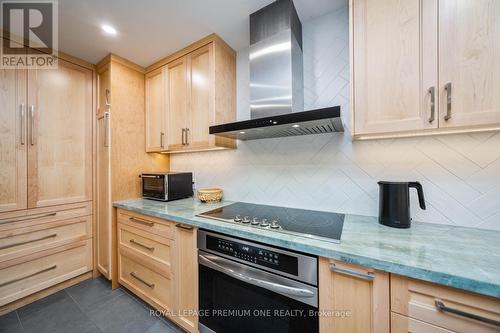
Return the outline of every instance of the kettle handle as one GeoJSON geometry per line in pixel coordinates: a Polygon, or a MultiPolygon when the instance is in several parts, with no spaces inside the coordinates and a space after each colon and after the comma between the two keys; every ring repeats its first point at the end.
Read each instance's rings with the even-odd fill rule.
{"type": "Polygon", "coordinates": [[[417,190],[420,208],[424,210],[426,209],[425,198],[424,200],[423,188],[420,182],[409,182],[408,187],[410,188],[414,188],[417,190]]]}

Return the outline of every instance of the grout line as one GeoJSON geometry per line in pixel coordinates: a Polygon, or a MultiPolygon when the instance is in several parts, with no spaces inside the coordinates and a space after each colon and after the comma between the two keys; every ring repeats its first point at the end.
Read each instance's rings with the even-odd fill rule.
{"type": "Polygon", "coordinates": [[[17,318],[22,330],[24,331],[24,328],[19,315],[17,310],[15,310],[15,311],[17,318]]]}
{"type": "Polygon", "coordinates": [[[73,298],[69,292],[66,291],[70,287],[66,288],[65,287],[64,291],[68,296],[75,304],[77,307],[81,312],[87,319],[90,322],[101,332],[103,332],[103,331],[99,325],[90,318],[87,314],[82,308],[78,302],[73,298]]]}

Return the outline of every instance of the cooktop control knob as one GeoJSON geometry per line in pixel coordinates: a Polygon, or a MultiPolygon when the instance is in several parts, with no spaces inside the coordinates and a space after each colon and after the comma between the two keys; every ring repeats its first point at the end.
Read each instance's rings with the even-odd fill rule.
{"type": "Polygon", "coordinates": [[[261,223],[260,224],[261,227],[267,227],[269,226],[269,222],[268,224],[267,219],[263,219],[261,223]]]}
{"type": "Polygon", "coordinates": [[[277,224],[277,220],[276,220],[272,221],[272,222],[270,226],[270,228],[274,229],[278,229],[281,227],[277,224]]]}
{"type": "Polygon", "coordinates": [[[252,225],[259,225],[261,223],[258,219],[257,217],[254,217],[252,221],[251,222],[252,225]]]}
{"type": "Polygon", "coordinates": [[[242,223],[250,223],[249,217],[247,216],[245,216],[242,221],[242,223]]]}
{"type": "Polygon", "coordinates": [[[242,218],[238,215],[236,215],[236,217],[234,219],[235,222],[242,222],[242,218]]]}

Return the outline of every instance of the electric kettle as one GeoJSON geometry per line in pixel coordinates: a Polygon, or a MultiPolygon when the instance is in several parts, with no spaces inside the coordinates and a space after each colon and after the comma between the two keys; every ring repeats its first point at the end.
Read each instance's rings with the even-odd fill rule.
{"type": "Polygon", "coordinates": [[[411,226],[410,203],[409,189],[414,188],[417,190],[420,208],[424,210],[426,209],[422,185],[418,182],[397,182],[379,181],[379,223],[387,226],[399,228],[408,228],[411,226]]]}

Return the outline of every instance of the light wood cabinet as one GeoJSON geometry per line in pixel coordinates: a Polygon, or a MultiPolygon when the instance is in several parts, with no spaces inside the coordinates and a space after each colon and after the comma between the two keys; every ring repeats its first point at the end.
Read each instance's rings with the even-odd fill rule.
{"type": "Polygon", "coordinates": [[[422,281],[407,278],[391,274],[391,308],[393,320],[392,326],[395,333],[408,332],[416,333],[439,332],[451,332],[464,333],[468,332],[483,333],[498,332],[500,328],[500,301],[496,299],[422,281]]]}
{"type": "Polygon", "coordinates": [[[496,0],[478,0],[474,1],[458,0],[439,0],[439,72],[441,100],[440,107],[440,126],[445,128],[494,124],[500,127],[500,43],[500,2],[496,0]],[[444,89],[447,84],[452,85],[449,91],[444,89]],[[448,110],[448,94],[451,103],[448,110]]]}
{"type": "Polygon", "coordinates": [[[152,143],[147,145],[147,151],[177,152],[206,150],[228,148],[235,148],[235,141],[230,139],[216,137],[209,134],[209,126],[227,122],[235,121],[236,111],[236,83],[235,52],[223,41],[215,35],[211,35],[199,41],[147,68],[146,81],[146,106],[147,119],[152,119],[147,124],[146,137],[152,142],[158,143],[158,138],[165,138],[164,146],[152,143]],[[161,121],[161,125],[152,122],[154,118],[161,121]],[[159,85],[163,85],[160,95],[159,85]]]}
{"type": "Polygon", "coordinates": [[[92,105],[92,71],[60,59],[56,70],[30,70],[28,74],[29,133],[28,144],[28,207],[32,208],[92,200],[92,105]]]}
{"type": "Polygon", "coordinates": [[[0,69],[0,157],[0,212],[13,211],[27,208],[27,123],[27,96],[26,85],[27,75],[26,70],[0,69]]]}
{"type": "MultiPolygon", "coordinates": [[[[140,197],[142,193],[139,175],[144,172],[161,171],[167,171],[169,167],[168,156],[164,154],[147,154],[144,148],[148,141],[153,146],[161,143],[159,135],[155,137],[151,131],[151,141],[144,134],[146,130],[146,121],[158,124],[158,122],[145,116],[145,85],[152,86],[158,86],[158,81],[162,81],[161,73],[157,76],[145,77],[144,71],[141,67],[115,55],[109,55],[97,65],[98,94],[97,125],[97,202],[96,227],[97,231],[96,246],[96,259],[97,267],[104,276],[113,281],[113,287],[118,287],[117,254],[118,245],[116,240],[117,220],[116,209],[112,207],[112,202],[133,197],[140,197]]],[[[150,107],[157,104],[153,98],[153,104],[146,104],[150,107]]]]}
{"type": "Polygon", "coordinates": [[[500,129],[500,48],[496,42],[500,37],[500,4],[495,0],[466,1],[446,0],[351,0],[351,47],[352,121],[351,128],[354,138],[370,138],[420,135],[500,129]]]}
{"type": "Polygon", "coordinates": [[[336,332],[341,333],[364,333],[368,332],[377,333],[386,333],[390,331],[389,288],[389,273],[382,272],[325,258],[319,258],[319,310],[322,315],[320,319],[320,333],[336,332]],[[340,313],[330,313],[336,310],[340,313]]]}
{"type": "Polygon", "coordinates": [[[119,281],[138,296],[158,310],[164,311],[169,318],[188,332],[198,332],[198,320],[195,312],[198,308],[198,273],[197,250],[197,228],[125,210],[118,209],[119,281]]]}

